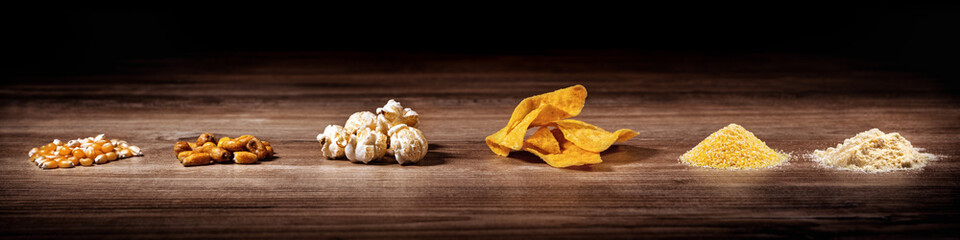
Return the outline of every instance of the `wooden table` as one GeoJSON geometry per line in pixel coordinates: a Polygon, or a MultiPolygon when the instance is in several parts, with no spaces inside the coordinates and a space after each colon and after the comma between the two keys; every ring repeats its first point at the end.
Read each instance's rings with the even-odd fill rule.
{"type": "Polygon", "coordinates": [[[916,73],[888,71],[882,65],[849,59],[796,55],[756,55],[712,56],[621,51],[564,51],[505,54],[381,53],[237,53],[122,61],[109,71],[78,74],[22,76],[2,86],[0,145],[6,154],[0,157],[0,233],[6,238],[242,238],[265,239],[292,238],[625,238],[674,237],[711,238],[780,237],[797,238],[856,237],[958,237],[960,103],[950,83],[916,73]],[[514,106],[525,97],[580,83],[590,92],[580,119],[609,130],[632,128],[641,135],[603,153],[604,162],[589,168],[553,169],[529,153],[496,156],[483,144],[483,138],[504,126],[514,106]],[[419,165],[362,164],[322,159],[315,137],[327,124],[342,124],[352,112],[373,110],[392,98],[419,112],[431,151],[419,165]],[[829,147],[871,128],[900,133],[924,150],[941,156],[922,170],[871,174],[821,168],[804,155],[829,147]],[[794,154],[788,165],[770,170],[724,171],[680,165],[676,158],[708,135],[730,123],[740,123],[772,147],[794,154]],[[142,146],[145,156],[88,167],[42,171],[27,161],[27,150],[54,140],[92,136],[101,133],[142,146]],[[224,164],[183,168],[171,152],[174,141],[193,139],[204,131],[227,137],[250,133],[273,143],[280,158],[254,165],[224,164]]]}

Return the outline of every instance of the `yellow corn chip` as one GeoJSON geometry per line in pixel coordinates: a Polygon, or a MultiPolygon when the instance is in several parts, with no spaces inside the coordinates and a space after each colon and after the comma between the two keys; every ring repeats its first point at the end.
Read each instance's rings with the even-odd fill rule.
{"type": "Polygon", "coordinates": [[[577,85],[566,88],[557,90],[552,92],[529,97],[521,101],[514,111],[506,126],[499,131],[487,137],[486,142],[492,151],[501,156],[507,156],[511,150],[520,150],[523,145],[523,138],[527,130],[532,126],[540,126],[548,124],[555,121],[575,116],[579,114],[584,105],[587,94],[585,87],[581,85],[577,85]]]}
{"type": "MultiPolygon", "coordinates": [[[[560,153],[555,153],[547,152],[528,143],[523,145],[523,150],[532,153],[551,166],[558,168],[586,165],[587,164],[595,164],[603,162],[600,158],[600,153],[585,150],[570,142],[563,140],[563,134],[558,130],[554,129],[551,134],[535,134],[529,138],[538,138],[551,139],[560,143],[560,153]]],[[[546,127],[538,129],[537,133],[545,132],[546,127]]],[[[546,140],[543,142],[548,142],[551,140],[546,140]]]]}
{"type": "Polygon", "coordinates": [[[536,148],[541,152],[553,154],[558,154],[562,152],[560,148],[560,144],[557,139],[551,131],[546,127],[540,127],[531,137],[527,138],[524,142],[524,149],[531,148],[536,148]]]}
{"type": "Polygon", "coordinates": [[[548,164],[554,167],[561,168],[567,167],[601,163],[600,153],[587,151],[578,147],[571,142],[566,142],[561,146],[564,148],[560,154],[554,154],[538,152],[536,149],[524,149],[538,156],[548,164]]]}
{"type": "Polygon", "coordinates": [[[522,149],[538,156],[548,164],[554,167],[561,168],[567,167],[601,163],[602,161],[598,152],[593,152],[585,150],[579,147],[571,142],[563,140],[562,135],[559,130],[553,130],[551,135],[549,131],[546,131],[546,127],[541,127],[526,143],[522,149]],[[549,150],[545,150],[536,145],[529,140],[532,139],[539,139],[533,142],[559,142],[561,148],[559,153],[554,153],[549,150]]]}
{"type": "Polygon", "coordinates": [[[594,152],[600,152],[604,151],[616,142],[623,142],[639,134],[631,129],[621,129],[612,133],[608,132],[603,129],[587,123],[577,120],[567,119],[565,120],[558,120],[553,123],[563,134],[563,138],[573,143],[584,150],[594,152]]]}
{"type": "MultiPolygon", "coordinates": [[[[513,131],[514,133],[518,132],[522,134],[510,134],[512,129],[506,127],[489,136],[485,139],[490,149],[498,155],[503,156],[507,156],[511,150],[518,150],[513,147],[512,142],[518,141],[522,143],[526,128],[522,131],[513,131]]],[[[540,109],[535,109],[525,118],[520,121],[520,124],[529,125],[542,110],[540,109]]]]}
{"type": "Polygon", "coordinates": [[[524,99],[515,109],[507,125],[499,131],[489,136],[485,140],[492,151],[501,156],[507,156],[511,150],[523,150],[535,154],[551,166],[559,168],[601,163],[600,153],[616,142],[623,142],[639,134],[629,129],[621,129],[612,133],[590,124],[576,120],[566,120],[564,119],[578,115],[583,108],[587,94],[586,90],[581,84],[570,87],[524,99]],[[523,138],[530,127],[540,127],[533,135],[525,140],[523,138]]]}

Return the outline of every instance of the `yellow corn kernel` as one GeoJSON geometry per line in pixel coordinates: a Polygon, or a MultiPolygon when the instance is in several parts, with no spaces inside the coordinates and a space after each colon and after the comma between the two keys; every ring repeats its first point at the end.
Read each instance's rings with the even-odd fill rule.
{"type": "Polygon", "coordinates": [[[67,160],[71,162],[75,165],[79,165],[80,161],[79,163],[79,158],[72,156],[68,157],[67,156],[67,160]]]}
{"type": "Polygon", "coordinates": [[[58,162],[58,167],[61,168],[71,168],[75,166],[74,163],[68,160],[65,160],[58,162]]]}
{"type": "Polygon", "coordinates": [[[72,154],[73,156],[78,158],[82,158],[86,157],[86,155],[83,150],[79,148],[75,148],[74,150],[73,148],[72,154]]]}
{"type": "Polygon", "coordinates": [[[113,152],[114,148],[115,148],[113,144],[108,142],[106,143],[104,143],[101,147],[101,151],[105,153],[113,152]]]}
{"type": "Polygon", "coordinates": [[[90,146],[83,149],[84,155],[84,156],[92,159],[96,157],[97,155],[97,150],[94,149],[94,147],[90,146]]]}
{"type": "Polygon", "coordinates": [[[132,151],[130,149],[124,148],[125,149],[120,150],[118,156],[119,158],[123,158],[132,157],[133,155],[132,151]]]}
{"type": "Polygon", "coordinates": [[[36,148],[32,148],[28,153],[28,157],[35,157],[40,150],[39,149],[39,148],[34,147],[36,148]]]}
{"type": "Polygon", "coordinates": [[[41,156],[37,156],[37,158],[33,160],[33,163],[39,166],[48,159],[44,158],[46,157],[41,156]]]}
{"type": "Polygon", "coordinates": [[[140,148],[141,147],[135,146],[129,146],[130,152],[131,150],[132,155],[137,156],[142,156],[143,154],[140,148]]]}
{"type": "Polygon", "coordinates": [[[183,166],[190,166],[203,165],[211,163],[211,159],[209,155],[205,153],[194,153],[188,156],[189,157],[184,158],[182,162],[183,166]]]}
{"type": "Polygon", "coordinates": [[[109,162],[109,161],[104,154],[99,154],[101,155],[97,155],[94,160],[97,164],[104,164],[109,162]]]}
{"type": "Polygon", "coordinates": [[[69,148],[62,146],[58,146],[57,149],[57,154],[60,155],[65,156],[71,154],[71,152],[69,148]]]}
{"type": "Polygon", "coordinates": [[[93,160],[89,158],[80,158],[79,160],[79,164],[83,166],[92,166],[94,164],[94,160],[93,160]]]}
{"type": "Polygon", "coordinates": [[[233,152],[234,156],[234,162],[241,164],[249,164],[256,163],[258,160],[258,156],[255,154],[250,152],[244,151],[233,152]]]}
{"type": "Polygon", "coordinates": [[[40,165],[41,168],[46,169],[54,169],[59,167],[59,163],[57,161],[51,160],[47,160],[40,165]]]}
{"type": "Polygon", "coordinates": [[[107,158],[108,161],[113,161],[118,159],[118,157],[117,153],[111,151],[104,154],[105,158],[107,158]]]}

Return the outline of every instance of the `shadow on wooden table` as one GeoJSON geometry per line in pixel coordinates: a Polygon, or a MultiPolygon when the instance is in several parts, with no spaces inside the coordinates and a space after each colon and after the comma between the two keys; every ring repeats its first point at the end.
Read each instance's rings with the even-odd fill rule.
{"type": "MultiPolygon", "coordinates": [[[[653,156],[658,152],[656,149],[646,148],[624,145],[613,145],[608,149],[601,153],[602,163],[593,165],[576,166],[564,168],[572,170],[600,172],[609,172],[613,171],[612,166],[622,165],[641,161],[649,158],[653,156]]],[[[534,154],[524,151],[517,151],[509,153],[508,158],[520,160],[528,163],[537,164],[542,164],[546,165],[546,163],[534,154]]]]}
{"type": "Polygon", "coordinates": [[[446,163],[445,159],[450,157],[450,154],[443,152],[438,152],[434,150],[445,148],[443,145],[435,144],[429,144],[428,147],[429,150],[427,154],[418,164],[420,166],[431,166],[440,165],[446,163]]]}
{"type": "MultiPolygon", "coordinates": [[[[445,148],[443,145],[435,144],[428,144],[428,152],[426,156],[419,162],[415,164],[407,164],[413,166],[433,166],[440,165],[446,163],[445,159],[450,157],[450,154],[442,152],[438,152],[434,150],[445,148]]],[[[391,165],[398,163],[395,161],[387,162],[379,161],[375,161],[368,163],[365,165],[391,165]]],[[[357,164],[363,164],[362,162],[357,164]]]]}

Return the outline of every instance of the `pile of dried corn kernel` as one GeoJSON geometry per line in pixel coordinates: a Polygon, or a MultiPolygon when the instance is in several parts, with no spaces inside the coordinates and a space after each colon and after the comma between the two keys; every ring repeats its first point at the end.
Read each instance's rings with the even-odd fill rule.
{"type": "Polygon", "coordinates": [[[213,134],[209,133],[203,133],[198,138],[195,143],[188,143],[184,141],[177,142],[173,148],[179,161],[185,166],[191,166],[204,165],[214,163],[225,163],[231,161],[241,164],[252,164],[265,159],[271,158],[276,154],[268,141],[262,141],[251,135],[243,135],[236,138],[224,137],[217,140],[213,134]]]}
{"type": "Polygon", "coordinates": [[[104,139],[104,134],[100,134],[95,137],[81,138],[64,142],[56,138],[52,142],[40,147],[32,148],[28,154],[30,161],[36,164],[41,168],[45,169],[64,168],[71,168],[78,165],[89,166],[96,164],[102,164],[119,159],[142,155],[141,149],[123,140],[113,139],[108,140],[104,139]]]}
{"type": "Polygon", "coordinates": [[[687,152],[680,157],[680,162],[694,166],[707,167],[721,169],[756,169],[770,167],[778,165],[788,160],[790,155],[772,149],[759,139],[751,132],[739,125],[735,124],[729,124],[729,125],[713,133],[692,149],[687,152]]]}

